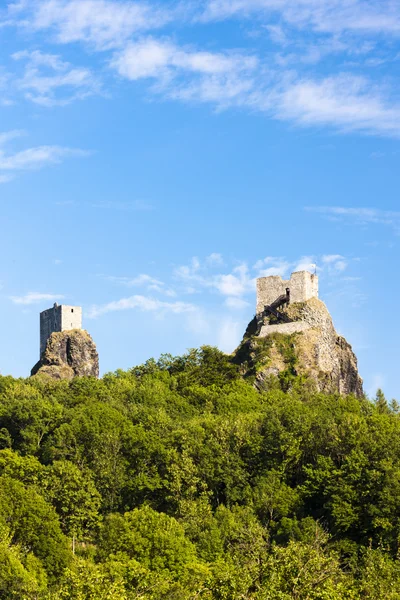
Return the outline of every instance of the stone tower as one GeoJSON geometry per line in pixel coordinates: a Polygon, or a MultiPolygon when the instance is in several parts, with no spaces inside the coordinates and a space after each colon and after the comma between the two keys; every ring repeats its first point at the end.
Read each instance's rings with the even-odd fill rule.
{"type": "Polygon", "coordinates": [[[293,272],[289,280],[284,280],[279,276],[275,276],[265,277],[257,279],[257,315],[263,311],[265,306],[269,306],[280,296],[285,294],[288,288],[290,291],[290,303],[306,302],[312,298],[318,298],[319,283],[318,282],[318,276],[307,271],[293,272]]]}
{"type": "Polygon", "coordinates": [[[68,331],[77,329],[82,330],[82,308],[76,306],[58,305],[56,302],[53,307],[40,313],[40,355],[42,355],[46,348],[46,344],[52,333],[68,331]]]}

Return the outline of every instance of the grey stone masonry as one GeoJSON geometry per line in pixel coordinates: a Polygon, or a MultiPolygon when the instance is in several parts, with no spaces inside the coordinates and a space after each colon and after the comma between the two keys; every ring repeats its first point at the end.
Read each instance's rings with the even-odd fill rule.
{"type": "Polygon", "coordinates": [[[53,332],[61,332],[76,329],[82,329],[82,308],[77,306],[71,306],[54,304],[52,308],[46,310],[40,313],[40,354],[41,356],[46,348],[47,341],[53,332]]]}
{"type": "Polygon", "coordinates": [[[304,302],[314,297],[318,299],[318,276],[307,271],[299,271],[291,274],[290,280],[284,280],[279,276],[272,276],[257,279],[257,314],[261,313],[265,307],[270,305],[280,296],[285,294],[288,287],[290,290],[290,303],[304,302]]]}
{"type": "Polygon", "coordinates": [[[266,337],[273,333],[277,333],[289,335],[296,333],[302,332],[306,331],[312,327],[309,323],[302,321],[297,322],[285,323],[274,325],[263,325],[260,332],[259,338],[266,337]]]}

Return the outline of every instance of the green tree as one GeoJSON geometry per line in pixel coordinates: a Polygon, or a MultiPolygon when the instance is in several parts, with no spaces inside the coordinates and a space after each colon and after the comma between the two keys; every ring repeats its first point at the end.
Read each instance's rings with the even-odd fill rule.
{"type": "Polygon", "coordinates": [[[66,540],[61,531],[57,516],[51,505],[47,504],[43,497],[37,493],[33,487],[26,487],[21,483],[5,476],[0,476],[0,524],[7,527],[10,523],[11,540],[13,545],[19,546],[41,560],[50,580],[54,581],[68,564],[69,556],[66,540]]]}
{"type": "Polygon", "coordinates": [[[137,560],[141,565],[153,571],[159,572],[168,571],[173,578],[182,575],[187,565],[197,562],[196,551],[194,546],[185,536],[184,528],[173,518],[155,511],[149,507],[145,506],[127,513],[123,516],[115,514],[106,518],[100,533],[98,545],[100,558],[104,560],[111,555],[124,552],[129,558],[137,560]]]}
{"type": "Polygon", "coordinates": [[[74,545],[75,539],[82,540],[91,531],[95,529],[99,521],[99,509],[101,502],[101,497],[94,484],[89,472],[84,472],[71,462],[65,461],[56,461],[46,468],[41,478],[42,489],[45,497],[55,508],[59,516],[61,526],[64,533],[72,538],[74,545]]]}

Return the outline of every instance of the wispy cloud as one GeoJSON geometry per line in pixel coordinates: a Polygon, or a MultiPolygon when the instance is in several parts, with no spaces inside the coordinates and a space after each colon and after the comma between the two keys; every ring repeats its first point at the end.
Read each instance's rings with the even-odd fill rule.
{"type": "MultiPolygon", "coordinates": [[[[53,41],[63,44],[82,42],[93,50],[100,52],[104,62],[121,77],[132,82],[147,81],[149,93],[161,99],[165,98],[187,103],[206,103],[220,110],[239,107],[244,110],[262,113],[267,117],[305,127],[327,127],[347,133],[354,132],[372,135],[400,136],[400,104],[396,82],[376,75],[376,64],[395,59],[396,53],[391,40],[400,34],[400,5],[392,0],[384,0],[379,3],[368,0],[212,0],[202,2],[171,2],[165,3],[106,0],[38,0],[34,2],[14,2],[9,5],[9,20],[34,32],[50,32],[53,41]],[[197,24],[232,18],[257,18],[255,22],[280,47],[261,52],[252,50],[196,47],[182,43],[157,31],[172,20],[180,21],[182,26],[197,20],[197,24]],[[324,69],[318,69],[316,65],[333,54],[336,58],[334,70],[331,61],[326,61],[324,69]],[[371,56],[377,45],[381,54],[371,56]]],[[[24,94],[35,102],[47,105],[66,103],[100,91],[97,79],[86,67],[73,66],[57,56],[36,51],[15,54],[15,58],[27,60],[26,70],[18,85],[24,94]]]]}
{"type": "Polygon", "coordinates": [[[54,294],[35,292],[30,292],[22,296],[11,296],[10,299],[14,304],[21,305],[30,305],[40,303],[45,301],[52,302],[59,300],[64,298],[64,296],[59,294],[54,294]]]}
{"type": "Polygon", "coordinates": [[[12,58],[16,61],[25,61],[25,68],[23,76],[16,81],[16,86],[24,92],[26,98],[40,105],[48,107],[57,106],[64,106],[78,99],[83,99],[101,91],[101,85],[90,69],[73,67],[70,63],[63,61],[59,55],[49,54],[36,50],[34,51],[21,51],[13,54],[12,58]]]}
{"type": "Polygon", "coordinates": [[[219,253],[212,253],[207,257],[206,258],[206,263],[211,267],[220,267],[224,265],[224,260],[221,254],[219,253]]]}
{"type": "Polygon", "coordinates": [[[149,291],[156,292],[171,297],[176,297],[176,292],[171,288],[166,286],[164,282],[147,274],[141,274],[133,278],[121,276],[107,276],[102,278],[113,283],[127,287],[138,287],[143,288],[149,291]]]}
{"type": "Polygon", "coordinates": [[[378,85],[367,77],[345,72],[326,77],[309,74],[303,75],[292,70],[272,67],[255,55],[239,52],[211,53],[178,46],[171,41],[146,38],[128,46],[114,56],[111,65],[121,76],[130,80],[148,79],[155,82],[150,92],[184,102],[203,102],[212,104],[221,109],[240,107],[258,111],[278,120],[290,121],[302,126],[328,126],[347,131],[358,131],[363,133],[400,136],[400,106],[394,90],[387,86],[378,85]]]}
{"type": "Polygon", "coordinates": [[[273,109],[279,119],[290,120],[302,125],[325,125],[338,127],[345,131],[358,131],[366,133],[375,133],[400,136],[400,104],[390,98],[388,89],[386,97],[368,79],[347,73],[318,80],[307,78],[287,83],[282,90],[277,92],[276,98],[278,102],[273,109]]]}
{"type": "Polygon", "coordinates": [[[0,150],[0,171],[9,171],[39,169],[50,164],[56,164],[61,162],[64,158],[71,157],[83,157],[88,155],[86,151],[58,146],[40,146],[38,147],[30,148],[7,156],[3,151],[0,150]]]}
{"type": "Polygon", "coordinates": [[[173,274],[176,281],[184,286],[181,290],[184,293],[194,293],[207,292],[221,296],[224,300],[224,306],[231,310],[243,310],[251,306],[250,296],[255,296],[256,282],[258,277],[280,276],[284,278],[289,278],[291,272],[306,270],[313,272],[317,269],[322,276],[325,272],[331,277],[339,277],[348,268],[349,262],[345,257],[339,254],[326,254],[321,256],[303,256],[296,260],[291,261],[283,257],[268,256],[255,262],[251,268],[244,262],[236,265],[226,272],[215,273],[215,270],[211,270],[206,259],[201,261],[195,256],[189,264],[175,268],[173,274]]]}
{"type": "Polygon", "coordinates": [[[232,353],[237,346],[243,334],[243,323],[234,319],[229,316],[227,316],[221,320],[217,332],[217,345],[223,352],[232,353]]]}
{"type": "Polygon", "coordinates": [[[381,33],[400,35],[400,8],[397,2],[390,0],[382,0],[378,3],[372,0],[322,0],[208,0],[205,10],[201,16],[202,20],[219,20],[238,16],[246,18],[256,15],[270,19],[271,15],[276,15],[294,27],[311,29],[317,32],[332,33],[341,33],[350,31],[356,34],[381,33]]]}
{"type": "Polygon", "coordinates": [[[283,258],[269,256],[256,262],[254,266],[258,277],[279,276],[285,276],[288,272],[291,267],[291,263],[283,258]]]}
{"type": "Polygon", "coordinates": [[[13,130],[6,132],[0,133],[0,146],[2,146],[14,139],[21,137],[25,135],[25,132],[22,130],[13,130]]]}
{"type": "Polygon", "coordinates": [[[231,296],[226,299],[225,304],[229,309],[238,310],[246,309],[250,306],[249,302],[241,298],[231,296]]]}
{"type": "Polygon", "coordinates": [[[92,203],[91,206],[92,208],[113,210],[120,211],[130,211],[147,212],[155,210],[155,206],[150,203],[143,200],[136,200],[131,202],[109,201],[100,201],[92,203]]]}
{"type": "Polygon", "coordinates": [[[347,269],[348,265],[347,261],[343,256],[339,255],[323,255],[322,258],[322,263],[335,270],[339,272],[341,272],[347,269]]]}
{"type": "Polygon", "coordinates": [[[364,226],[370,224],[375,224],[388,226],[394,229],[397,234],[400,234],[400,211],[391,211],[374,208],[340,207],[316,206],[318,207],[305,207],[305,210],[318,213],[333,220],[343,220],[355,223],[358,225],[364,226]]]}
{"type": "Polygon", "coordinates": [[[88,314],[89,318],[96,318],[107,313],[111,312],[137,309],[144,312],[154,312],[159,314],[159,316],[163,316],[169,313],[176,314],[190,313],[196,311],[196,307],[191,304],[183,302],[166,302],[156,299],[139,295],[135,295],[127,298],[125,298],[102,305],[95,305],[91,307],[88,314]]]}
{"type": "Polygon", "coordinates": [[[161,2],[158,6],[153,2],[146,2],[102,0],[41,0],[33,2],[25,3],[22,7],[20,2],[11,3],[10,10],[18,19],[18,23],[31,31],[49,30],[53,32],[54,37],[57,42],[64,44],[75,42],[84,42],[93,46],[98,49],[103,50],[123,45],[135,33],[141,32],[160,27],[167,23],[171,17],[170,12],[164,9],[161,2]],[[16,5],[21,7],[19,12],[15,11],[16,5]],[[24,18],[20,19],[22,11],[24,18]]]}
{"type": "Polygon", "coordinates": [[[218,292],[223,296],[237,298],[242,296],[250,291],[255,290],[255,281],[254,276],[251,276],[247,265],[243,263],[234,267],[231,273],[223,273],[217,274],[208,272],[207,260],[202,264],[195,256],[189,265],[180,266],[174,270],[174,275],[177,280],[182,282],[190,288],[194,287],[207,288],[218,292]]]}
{"type": "Polygon", "coordinates": [[[317,266],[317,259],[313,256],[303,256],[297,263],[295,266],[294,270],[297,271],[307,271],[314,272],[317,266]]]}
{"type": "Polygon", "coordinates": [[[242,52],[208,52],[178,45],[170,40],[158,40],[154,38],[146,38],[137,42],[128,44],[121,52],[116,54],[110,64],[121,76],[132,81],[148,79],[154,83],[151,92],[185,102],[205,102],[215,104],[220,108],[243,104],[245,98],[254,88],[253,76],[259,63],[258,58],[242,52]]]}
{"type": "Polygon", "coordinates": [[[21,135],[20,131],[11,131],[0,134],[0,182],[4,183],[11,180],[14,176],[15,172],[41,169],[47,166],[61,163],[65,158],[76,157],[87,157],[90,153],[84,150],[58,146],[40,146],[29,148],[13,153],[6,153],[3,146],[11,140],[21,135]]]}
{"type": "Polygon", "coordinates": [[[120,75],[132,80],[143,78],[171,78],[175,73],[184,72],[195,73],[203,75],[223,75],[227,73],[235,73],[256,69],[258,62],[257,58],[241,54],[213,53],[201,51],[194,51],[190,49],[178,46],[170,41],[162,41],[152,38],[148,38],[135,43],[129,44],[121,53],[117,54],[112,62],[112,66],[116,68],[120,75]]]}

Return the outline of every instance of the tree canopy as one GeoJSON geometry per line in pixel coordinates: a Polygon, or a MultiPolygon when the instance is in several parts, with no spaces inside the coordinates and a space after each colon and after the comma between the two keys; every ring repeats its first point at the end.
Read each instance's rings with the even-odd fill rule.
{"type": "Polygon", "coordinates": [[[178,358],[166,355],[129,370],[107,374],[101,379],[79,379],[56,382],[40,376],[25,380],[0,376],[0,598],[24,600],[192,600],[342,600],[394,600],[400,597],[400,418],[397,402],[388,403],[381,389],[374,400],[316,394],[306,385],[273,385],[261,393],[244,380],[230,358],[214,348],[205,347],[178,358]]]}

